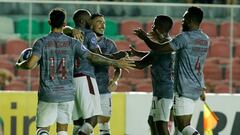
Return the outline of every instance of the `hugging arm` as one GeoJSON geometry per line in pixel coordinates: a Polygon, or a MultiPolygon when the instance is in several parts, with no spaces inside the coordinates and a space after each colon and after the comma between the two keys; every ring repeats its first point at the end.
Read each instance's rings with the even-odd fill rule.
{"type": "Polygon", "coordinates": [[[174,51],[173,50],[172,47],[171,49],[169,42],[171,41],[167,41],[162,43],[158,43],[153,41],[149,38],[147,36],[146,32],[141,29],[137,29],[135,30],[134,31],[135,35],[139,37],[139,38],[143,40],[150,49],[155,51],[165,53],[174,51]]]}

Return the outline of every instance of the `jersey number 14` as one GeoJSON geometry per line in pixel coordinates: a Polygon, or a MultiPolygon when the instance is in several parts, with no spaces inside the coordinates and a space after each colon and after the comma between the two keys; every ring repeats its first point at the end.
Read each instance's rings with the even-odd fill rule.
{"type": "MultiPolygon", "coordinates": [[[[66,75],[66,62],[65,58],[62,58],[57,68],[57,69],[56,73],[61,74],[61,79],[66,79],[67,78],[66,75]]],[[[50,79],[53,80],[55,79],[55,65],[54,67],[55,63],[54,65],[55,59],[53,58],[48,59],[50,60],[50,79]]]]}

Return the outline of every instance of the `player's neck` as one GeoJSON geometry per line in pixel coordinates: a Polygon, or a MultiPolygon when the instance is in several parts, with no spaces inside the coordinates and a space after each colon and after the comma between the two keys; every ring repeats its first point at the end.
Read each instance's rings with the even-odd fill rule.
{"type": "Polygon", "coordinates": [[[198,30],[199,28],[199,26],[197,25],[193,25],[190,29],[190,31],[198,30]]]}
{"type": "Polygon", "coordinates": [[[63,29],[61,28],[53,28],[52,31],[54,33],[62,33],[63,31],[63,29]]]}
{"type": "Polygon", "coordinates": [[[103,34],[102,36],[97,36],[97,39],[98,41],[102,39],[103,38],[103,34]]]}

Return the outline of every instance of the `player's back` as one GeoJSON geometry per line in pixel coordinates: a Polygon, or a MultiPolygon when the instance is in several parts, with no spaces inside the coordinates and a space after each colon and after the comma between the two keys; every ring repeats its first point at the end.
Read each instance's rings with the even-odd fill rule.
{"type": "Polygon", "coordinates": [[[74,59],[75,55],[83,56],[86,51],[81,51],[82,48],[80,42],[61,33],[51,33],[46,36],[37,40],[33,47],[33,54],[40,56],[39,65],[40,63],[40,80],[39,99],[44,101],[51,102],[59,102],[70,101],[74,99],[75,91],[73,85],[73,71],[74,59]]]}
{"type": "MultiPolygon", "coordinates": [[[[94,69],[94,67],[90,61],[85,58],[81,58],[77,57],[76,60],[77,61],[74,68],[74,74],[84,73],[82,74],[90,76],[94,78],[95,78],[94,69]]],[[[84,40],[83,45],[88,49],[91,51],[92,50],[96,50],[94,49],[98,48],[97,43],[97,39],[95,33],[90,30],[86,29],[83,29],[77,28],[84,32],[84,40]]]]}
{"type": "MultiPolygon", "coordinates": [[[[109,66],[101,65],[95,65],[95,74],[98,86],[99,92],[100,94],[109,93],[108,87],[109,79],[109,73],[108,75],[109,66]]],[[[118,51],[117,50],[115,43],[111,40],[107,38],[104,37],[102,38],[98,41],[98,44],[103,54],[112,54],[118,51]]]]}
{"type": "Polygon", "coordinates": [[[182,48],[176,51],[176,60],[174,74],[175,72],[175,86],[177,91],[184,96],[194,99],[194,100],[198,98],[200,94],[200,91],[205,87],[204,82],[203,73],[203,69],[208,50],[210,43],[209,37],[200,30],[192,30],[194,31],[184,32],[176,37],[181,39],[182,48]]]}

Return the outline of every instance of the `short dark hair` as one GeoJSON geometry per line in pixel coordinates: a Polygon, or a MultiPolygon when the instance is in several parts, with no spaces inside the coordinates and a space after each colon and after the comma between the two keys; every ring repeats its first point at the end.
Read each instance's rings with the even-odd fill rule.
{"type": "Polygon", "coordinates": [[[88,15],[86,16],[91,16],[91,13],[86,9],[79,9],[75,11],[73,15],[73,19],[75,26],[79,26],[80,19],[81,20],[82,20],[84,15],[85,16],[88,15]]]}
{"type": "Polygon", "coordinates": [[[164,15],[158,15],[155,19],[155,25],[166,32],[169,32],[171,29],[173,25],[173,21],[171,17],[164,15]]]}
{"type": "Polygon", "coordinates": [[[203,13],[202,9],[198,7],[192,6],[193,7],[189,7],[188,10],[187,10],[190,17],[195,23],[200,24],[202,21],[203,17],[203,13]]]}
{"type": "Polygon", "coordinates": [[[65,22],[66,14],[65,10],[61,8],[54,8],[56,9],[52,9],[49,14],[50,20],[51,21],[50,24],[52,27],[53,28],[58,28],[62,27],[65,22]]]}
{"type": "Polygon", "coordinates": [[[103,17],[105,16],[99,13],[95,13],[91,15],[91,20],[92,20],[98,17],[103,17]]]}

